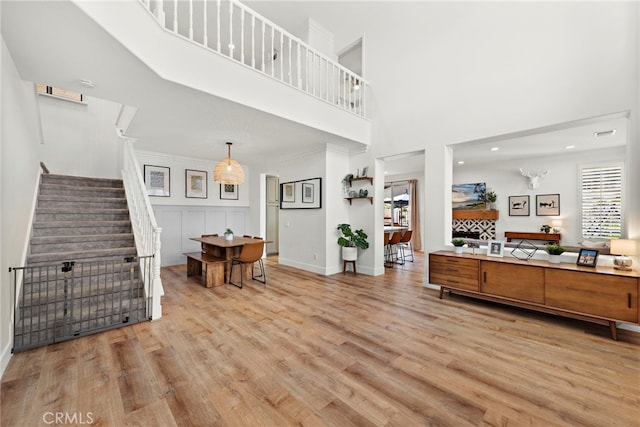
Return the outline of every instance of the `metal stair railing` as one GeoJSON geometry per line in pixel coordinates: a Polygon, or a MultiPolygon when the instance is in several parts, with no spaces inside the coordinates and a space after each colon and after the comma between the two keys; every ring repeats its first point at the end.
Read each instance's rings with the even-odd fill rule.
{"type": "Polygon", "coordinates": [[[45,265],[8,268],[13,280],[13,290],[15,297],[14,339],[12,352],[21,351],[139,322],[150,320],[153,315],[153,307],[145,296],[149,291],[150,284],[145,285],[142,276],[151,274],[153,256],[144,256],[88,261],[68,261],[45,265]]]}

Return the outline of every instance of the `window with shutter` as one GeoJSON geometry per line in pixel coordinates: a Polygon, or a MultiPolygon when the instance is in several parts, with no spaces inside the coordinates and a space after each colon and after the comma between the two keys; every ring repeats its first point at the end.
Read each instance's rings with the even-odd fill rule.
{"type": "Polygon", "coordinates": [[[581,171],[582,217],[582,238],[620,238],[622,231],[622,217],[623,169],[621,164],[612,164],[604,166],[583,167],[581,171]]]}

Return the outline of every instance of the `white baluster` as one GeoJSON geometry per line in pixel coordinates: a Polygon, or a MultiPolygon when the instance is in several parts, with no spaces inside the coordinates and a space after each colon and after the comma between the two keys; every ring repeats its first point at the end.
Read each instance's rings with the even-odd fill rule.
{"type": "Polygon", "coordinates": [[[284,35],[282,31],[280,33],[280,50],[279,54],[280,60],[280,80],[283,81],[284,79],[284,73],[283,75],[284,69],[283,63],[284,51],[284,35]]]}
{"type": "Polygon", "coordinates": [[[252,55],[251,64],[252,68],[255,68],[255,15],[252,14],[252,18],[251,27],[252,27],[251,34],[252,41],[251,54],[252,55]]]}
{"type": "Polygon", "coordinates": [[[289,84],[292,84],[292,40],[289,36],[288,41],[288,70],[289,84]]]}
{"type": "Polygon", "coordinates": [[[174,0],[174,17],[173,30],[176,34],[178,31],[178,0],[174,0]]]}
{"type": "Polygon", "coordinates": [[[235,46],[234,47],[233,40],[233,3],[229,2],[229,55],[232,59],[233,57],[233,50],[235,46]]]}
{"type": "Polygon", "coordinates": [[[193,40],[193,0],[189,0],[189,39],[192,40],[193,40]]]}
{"type": "Polygon", "coordinates": [[[271,69],[271,75],[273,78],[275,71],[275,60],[273,59],[275,44],[275,29],[272,25],[271,28],[271,45],[270,43],[271,49],[270,55],[271,69]]]}
{"type": "Polygon", "coordinates": [[[265,37],[266,27],[265,29],[266,24],[265,21],[262,21],[262,36],[261,57],[261,70],[264,74],[265,70],[265,37]]]}
{"type": "Polygon", "coordinates": [[[241,17],[241,62],[244,64],[245,55],[244,50],[245,49],[244,42],[244,22],[245,18],[244,9],[240,9],[241,17]]]}
{"type": "Polygon", "coordinates": [[[221,24],[220,20],[221,6],[221,0],[217,0],[217,23],[216,27],[217,35],[217,52],[221,53],[221,24]]]}
{"type": "Polygon", "coordinates": [[[203,0],[203,27],[204,25],[203,40],[204,46],[208,48],[208,25],[207,0],[203,0]]]}
{"type": "Polygon", "coordinates": [[[298,89],[302,89],[302,78],[301,67],[302,69],[301,62],[301,46],[299,42],[296,43],[297,57],[296,61],[297,63],[296,67],[297,69],[297,85],[298,89]]]}

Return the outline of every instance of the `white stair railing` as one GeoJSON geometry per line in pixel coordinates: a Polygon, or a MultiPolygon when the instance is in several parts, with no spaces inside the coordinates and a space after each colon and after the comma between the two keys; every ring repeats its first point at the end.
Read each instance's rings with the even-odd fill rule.
{"type": "Polygon", "coordinates": [[[150,289],[151,295],[146,295],[152,319],[159,319],[162,315],[161,298],[164,292],[160,276],[161,260],[161,228],[157,226],[154,214],[145,187],[141,171],[130,141],[123,137],[124,143],[124,154],[122,176],[135,239],[138,256],[154,255],[149,259],[152,264],[151,269],[141,268],[141,272],[145,285],[145,290],[150,289]],[[151,286],[148,285],[151,280],[151,286]]]}
{"type": "Polygon", "coordinates": [[[364,79],[308,45],[296,37],[236,0],[207,0],[201,1],[187,0],[138,0],[165,30],[216,53],[347,111],[366,118],[365,94],[367,89],[367,83],[364,79]]]}

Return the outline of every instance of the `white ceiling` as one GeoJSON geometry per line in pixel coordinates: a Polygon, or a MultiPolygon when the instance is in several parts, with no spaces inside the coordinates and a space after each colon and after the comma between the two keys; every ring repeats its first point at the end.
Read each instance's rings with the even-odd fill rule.
{"type": "Polygon", "coordinates": [[[316,151],[328,141],[345,144],[346,148],[361,148],[361,145],[313,128],[182,86],[162,79],[92,21],[74,5],[66,1],[2,1],[2,34],[22,78],[27,81],[40,82],[103,99],[136,107],[137,112],[126,134],[136,139],[136,149],[196,158],[217,160],[227,156],[226,141],[233,141],[232,156],[245,165],[263,163],[271,159],[280,161],[304,153],[316,151]],[[95,82],[95,87],[90,89],[80,85],[81,78],[95,82]]]}
{"type": "MultiPolygon", "coordinates": [[[[337,141],[335,136],[163,80],[69,2],[4,1],[2,5],[2,29],[3,35],[23,80],[41,82],[105,99],[137,107],[138,112],[127,134],[138,139],[136,148],[183,156],[216,160],[226,156],[226,140],[234,143],[232,155],[242,163],[253,164],[297,154],[316,150],[328,140],[337,141]],[[86,89],[79,85],[80,79],[89,79],[97,83],[95,89],[86,89]]],[[[566,145],[575,145],[575,151],[625,145],[627,137],[625,114],[621,114],[570,123],[454,145],[454,161],[464,160],[466,164],[550,155],[565,152],[566,145]],[[595,139],[592,133],[616,128],[615,136],[595,139]],[[499,151],[491,151],[491,147],[500,147],[499,151]]],[[[390,175],[402,172],[421,172],[424,168],[424,152],[418,152],[386,159],[385,168],[390,175]]],[[[303,22],[308,12],[305,8],[296,7],[290,10],[285,25],[303,22]]],[[[280,10],[276,3],[259,2],[260,12],[264,14],[271,7],[280,10]]]]}

